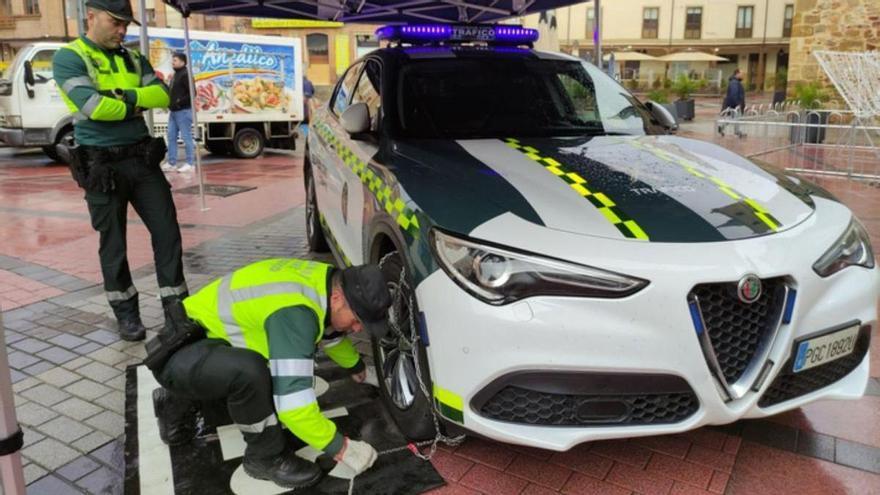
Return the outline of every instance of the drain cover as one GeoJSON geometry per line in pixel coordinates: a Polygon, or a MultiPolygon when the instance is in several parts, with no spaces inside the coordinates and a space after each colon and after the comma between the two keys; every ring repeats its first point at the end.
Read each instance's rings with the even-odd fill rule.
{"type": "MultiPolygon", "coordinates": [[[[254,187],[231,185],[209,184],[204,184],[204,190],[205,194],[223,197],[226,197],[255,189],[254,187]]],[[[176,189],[175,192],[186,194],[199,194],[199,186],[195,185],[180,189],[176,189]]]]}

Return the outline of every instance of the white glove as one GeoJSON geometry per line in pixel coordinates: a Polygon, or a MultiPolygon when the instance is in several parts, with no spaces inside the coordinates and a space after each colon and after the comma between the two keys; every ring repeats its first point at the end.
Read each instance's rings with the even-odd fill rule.
{"type": "Polygon", "coordinates": [[[341,459],[337,454],[337,460],[349,468],[352,472],[352,476],[359,475],[371,467],[377,459],[378,455],[377,451],[369,444],[363,441],[351,440],[345,437],[345,445],[341,454],[341,459]]]}

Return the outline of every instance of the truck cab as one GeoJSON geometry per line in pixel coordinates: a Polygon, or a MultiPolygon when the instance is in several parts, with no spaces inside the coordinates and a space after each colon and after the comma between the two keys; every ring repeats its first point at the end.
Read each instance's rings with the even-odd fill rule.
{"type": "Polygon", "coordinates": [[[73,133],[72,116],[62,100],[59,90],[52,76],[52,60],[56,51],[64,45],[63,43],[42,42],[30,44],[22,48],[4,72],[0,81],[0,139],[5,145],[13,147],[41,147],[51,159],[57,160],[54,145],[67,135],[73,133]]]}

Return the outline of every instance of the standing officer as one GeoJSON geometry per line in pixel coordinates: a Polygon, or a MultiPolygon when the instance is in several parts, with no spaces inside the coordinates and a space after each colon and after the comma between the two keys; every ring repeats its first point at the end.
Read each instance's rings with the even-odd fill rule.
{"type": "Polygon", "coordinates": [[[69,153],[72,176],[84,190],[93,228],[100,233],[99,255],[107,298],[119,323],[120,336],[126,340],[142,340],[146,333],[140,318],[137,291],[133,284],[126,255],[126,231],[128,203],[132,205],[150,232],[160,293],[164,306],[187,295],[182,266],[181,236],[169,184],[158,166],[165,154],[164,140],[152,138],[142,116],[143,109],[168,107],[169,101],[168,90],[143,55],[122,46],[128,25],[134,21],[129,0],[87,0],[88,32],[58,51],[53,60],[54,77],[63,99],[74,116],[75,146],[60,152],[69,153]]]}
{"type": "Polygon", "coordinates": [[[329,455],[358,475],[373,465],[378,453],[367,443],[341,436],[334,423],[321,414],[313,387],[315,345],[322,342],[325,353],[360,383],[365,380],[365,366],[346,333],[367,330],[373,338],[381,338],[388,332],[387,313],[392,301],[384,276],[377,265],[365,265],[338,270],[324,263],[285,258],[258,261],[215,281],[183,301],[186,314],[174,318],[175,325],[147,344],[148,356],[145,361],[159,381],[173,396],[158,389],[154,395],[161,438],[172,445],[188,442],[195,431],[191,400],[225,400],[230,416],[241,431],[247,445],[243,461],[244,471],[253,478],[269,480],[288,489],[314,485],[323,474],[317,465],[302,460],[286,449],[284,435],[279,423],[310,446],[329,455]]]}

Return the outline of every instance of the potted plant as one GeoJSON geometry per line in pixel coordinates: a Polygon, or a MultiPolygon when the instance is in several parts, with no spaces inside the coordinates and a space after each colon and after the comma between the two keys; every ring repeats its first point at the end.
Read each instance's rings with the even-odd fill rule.
{"type": "Polygon", "coordinates": [[[675,102],[678,117],[684,120],[693,120],[695,113],[695,104],[691,96],[700,87],[700,83],[691,79],[685,74],[679,74],[672,86],[672,91],[679,97],[675,102]]]}
{"type": "Polygon", "coordinates": [[[660,89],[656,89],[651,91],[647,94],[647,99],[661,105],[669,111],[678,122],[678,116],[676,106],[675,104],[669,102],[668,93],[666,90],[660,89]]]}
{"type": "MultiPolygon", "coordinates": [[[[795,88],[795,98],[799,100],[802,114],[802,122],[815,127],[806,127],[804,133],[804,142],[815,144],[824,142],[825,134],[825,126],[828,122],[829,112],[820,110],[825,102],[829,99],[828,93],[817,83],[815,81],[807,83],[798,83],[795,88]]],[[[796,134],[792,140],[796,143],[796,134]]]]}

